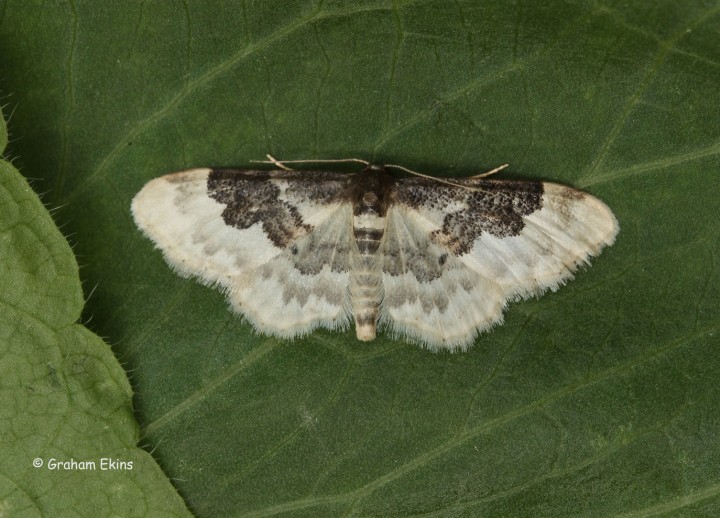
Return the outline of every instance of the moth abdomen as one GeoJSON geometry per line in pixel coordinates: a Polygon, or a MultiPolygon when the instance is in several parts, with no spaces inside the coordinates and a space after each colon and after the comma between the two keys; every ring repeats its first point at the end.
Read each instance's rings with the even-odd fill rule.
{"type": "Polygon", "coordinates": [[[349,293],[356,326],[356,332],[358,340],[367,341],[375,339],[380,309],[380,304],[383,296],[382,277],[374,256],[357,254],[354,258],[350,278],[350,286],[349,293]]]}
{"type": "Polygon", "coordinates": [[[380,245],[384,233],[382,229],[368,228],[354,228],[354,233],[359,252],[363,255],[374,255],[377,251],[380,245]]]}

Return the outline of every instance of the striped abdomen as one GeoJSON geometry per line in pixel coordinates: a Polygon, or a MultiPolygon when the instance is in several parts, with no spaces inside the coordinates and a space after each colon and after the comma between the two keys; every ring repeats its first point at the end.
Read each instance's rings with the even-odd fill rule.
{"type": "Polygon", "coordinates": [[[378,251],[383,237],[385,226],[385,212],[383,203],[374,191],[367,191],[354,205],[353,230],[356,245],[356,249],[353,254],[350,279],[350,295],[358,339],[365,341],[375,339],[380,307],[383,296],[383,290],[378,251]]]}

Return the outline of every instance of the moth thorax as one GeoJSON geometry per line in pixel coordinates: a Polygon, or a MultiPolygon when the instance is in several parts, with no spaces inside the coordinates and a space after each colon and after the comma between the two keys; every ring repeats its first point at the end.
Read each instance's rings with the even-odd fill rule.
{"type": "Polygon", "coordinates": [[[378,197],[374,192],[370,191],[365,193],[362,198],[361,203],[362,207],[367,207],[371,209],[375,209],[380,206],[380,201],[378,197]]]}

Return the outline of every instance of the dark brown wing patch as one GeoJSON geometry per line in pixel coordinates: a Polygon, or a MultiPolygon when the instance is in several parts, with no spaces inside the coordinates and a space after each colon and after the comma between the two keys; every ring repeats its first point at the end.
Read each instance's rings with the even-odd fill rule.
{"type": "Polygon", "coordinates": [[[208,194],[211,198],[227,206],[222,213],[222,217],[227,225],[240,229],[246,229],[256,224],[260,223],[265,234],[276,247],[285,248],[313,231],[313,226],[305,222],[297,205],[292,202],[333,203],[346,195],[346,186],[349,182],[348,175],[309,171],[242,171],[231,169],[214,169],[209,173],[207,182],[208,194]]]}
{"type": "Polygon", "coordinates": [[[472,248],[475,241],[484,233],[499,237],[519,236],[525,225],[522,218],[542,208],[543,182],[528,181],[484,180],[453,179],[453,182],[475,189],[467,189],[447,185],[422,178],[408,178],[397,181],[393,188],[393,201],[419,211],[425,210],[444,212],[442,228],[431,233],[432,240],[446,247],[456,255],[466,255],[472,248]]]}

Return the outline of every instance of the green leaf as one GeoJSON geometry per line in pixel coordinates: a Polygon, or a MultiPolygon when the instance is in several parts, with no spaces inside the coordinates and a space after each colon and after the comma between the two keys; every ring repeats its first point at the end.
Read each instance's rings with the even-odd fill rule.
{"type": "MultiPolygon", "coordinates": [[[[198,515],[256,514],[321,515],[499,515],[720,514],[720,383],[718,244],[720,125],[720,3],[703,1],[615,2],[355,1],[277,1],[255,2],[3,3],[0,22],[1,87],[14,111],[12,156],[52,204],[75,241],[86,290],[97,286],[85,309],[93,330],[106,337],[132,377],[136,415],[146,442],[190,507],[198,515]],[[358,343],[353,333],[317,332],[293,343],[257,335],[228,310],[222,294],[175,275],[131,221],[130,201],[147,180],[165,173],[196,166],[246,166],[268,153],[282,159],[359,157],[439,175],[467,175],[510,162],[508,177],[551,179],[588,190],[611,206],[622,226],[617,243],[560,291],[509,306],[504,325],[482,336],[467,354],[434,354],[383,336],[371,344],[358,343]]],[[[148,471],[134,470],[118,479],[128,484],[148,471]]],[[[38,434],[39,444],[56,437],[38,434]]]]}
{"type": "MultiPolygon", "coordinates": [[[[3,439],[0,448],[0,514],[11,516],[107,515],[184,515],[185,505],[150,455],[137,447],[138,427],[132,415],[130,386],[125,373],[109,348],[101,339],[76,322],[80,316],[83,300],[77,264],[70,248],[37,196],[15,168],[6,161],[0,160],[0,435],[3,439]]],[[[0,135],[6,135],[5,123],[0,113],[0,135]]]]}

